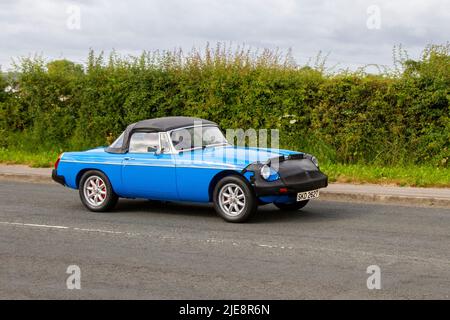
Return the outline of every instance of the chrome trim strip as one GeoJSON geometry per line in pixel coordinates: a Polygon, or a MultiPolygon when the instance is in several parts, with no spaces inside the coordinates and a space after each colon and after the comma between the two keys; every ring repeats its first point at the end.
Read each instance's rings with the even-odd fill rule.
{"type": "Polygon", "coordinates": [[[197,169],[211,169],[232,170],[242,170],[242,168],[240,167],[235,166],[231,167],[222,167],[216,166],[218,167],[199,166],[191,165],[193,166],[183,165],[167,165],[156,164],[134,163],[130,163],[124,164],[120,163],[102,162],[94,162],[70,160],[65,160],[60,162],[71,163],[93,164],[102,165],[114,165],[141,166],[162,167],[186,168],[197,169]]]}
{"type": "Polygon", "coordinates": [[[91,164],[104,165],[114,165],[133,166],[143,166],[162,167],[175,167],[175,164],[171,165],[166,164],[162,164],[142,163],[122,163],[102,162],[82,161],[72,161],[66,160],[60,162],[73,163],[91,164]]]}
{"type": "Polygon", "coordinates": [[[69,160],[60,160],[60,162],[69,163],[74,163],[91,164],[97,164],[114,165],[122,165],[122,163],[104,162],[99,162],[87,161],[69,160]]]}
{"type": "Polygon", "coordinates": [[[175,167],[175,165],[157,164],[141,163],[124,163],[123,166],[141,166],[158,167],[175,167]]]}
{"type": "Polygon", "coordinates": [[[130,155],[129,159],[123,159],[129,161],[131,160],[136,161],[151,161],[164,162],[175,161],[172,159],[162,159],[156,158],[158,159],[139,158],[133,157],[133,155],[139,155],[143,153],[127,153],[127,155],[130,155]]]}
{"type": "Polygon", "coordinates": [[[180,165],[182,166],[176,166],[176,168],[182,168],[199,169],[212,169],[229,170],[242,170],[242,168],[238,167],[215,167],[197,166],[186,166],[180,165]]]}
{"type": "MultiPolygon", "coordinates": [[[[185,161],[180,161],[182,162],[177,162],[177,165],[178,167],[182,166],[186,166],[185,167],[198,165],[207,167],[209,165],[213,167],[213,166],[217,166],[217,163],[213,162],[194,162],[196,161],[191,162],[185,161]]],[[[224,167],[236,168],[240,166],[236,164],[230,164],[224,163],[226,164],[220,164],[224,167]]]]}

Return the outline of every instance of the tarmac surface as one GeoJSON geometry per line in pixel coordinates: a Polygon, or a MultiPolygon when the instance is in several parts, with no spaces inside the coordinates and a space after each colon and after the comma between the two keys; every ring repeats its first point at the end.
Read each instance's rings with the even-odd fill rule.
{"type": "Polygon", "coordinates": [[[85,210],[78,197],[78,192],[55,184],[28,183],[0,180],[0,299],[238,299],[450,299],[450,209],[353,202],[312,201],[301,211],[288,213],[279,211],[272,205],[261,207],[250,223],[240,224],[226,223],[216,215],[211,206],[173,203],[160,204],[141,200],[120,200],[115,211],[108,213],[92,213],[85,210]],[[372,265],[380,266],[381,290],[367,288],[367,268],[372,265]],[[79,266],[81,289],[67,290],[67,268],[72,265],[79,266]]]}

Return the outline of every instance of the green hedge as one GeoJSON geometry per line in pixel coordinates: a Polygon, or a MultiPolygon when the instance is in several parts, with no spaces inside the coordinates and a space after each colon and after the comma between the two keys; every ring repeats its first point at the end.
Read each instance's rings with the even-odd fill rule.
{"type": "Polygon", "coordinates": [[[224,128],[275,128],[280,130],[282,146],[314,153],[325,161],[336,163],[409,164],[431,163],[435,166],[448,167],[450,152],[450,64],[449,45],[426,47],[420,61],[402,60],[401,71],[389,71],[379,75],[345,71],[330,73],[317,68],[295,66],[289,58],[266,50],[259,54],[243,51],[231,52],[220,46],[214,49],[207,48],[204,53],[192,52],[184,56],[181,52],[144,53],[139,57],[120,58],[113,53],[107,60],[91,51],[85,65],[78,65],[66,60],[59,60],[46,63],[40,58],[22,59],[14,72],[0,79],[0,109],[1,123],[0,148],[43,151],[76,150],[106,144],[122,131],[127,124],[143,119],[171,115],[184,115],[197,116],[218,122],[224,128]]]}

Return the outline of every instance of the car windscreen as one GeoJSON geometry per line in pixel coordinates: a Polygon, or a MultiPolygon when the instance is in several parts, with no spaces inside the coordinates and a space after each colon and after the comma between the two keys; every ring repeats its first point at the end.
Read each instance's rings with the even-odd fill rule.
{"type": "Polygon", "coordinates": [[[224,145],[228,143],[225,137],[218,127],[208,126],[204,127],[195,127],[183,129],[172,131],[171,138],[174,148],[179,151],[203,147],[224,145]]]}

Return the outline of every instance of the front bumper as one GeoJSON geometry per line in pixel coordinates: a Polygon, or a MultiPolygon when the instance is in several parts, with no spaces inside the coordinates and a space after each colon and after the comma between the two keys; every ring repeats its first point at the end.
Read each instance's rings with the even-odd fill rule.
{"type": "Polygon", "coordinates": [[[308,159],[289,159],[280,161],[278,171],[280,178],[279,180],[269,182],[260,176],[260,165],[255,164],[246,169],[246,171],[251,171],[255,174],[249,179],[254,188],[255,192],[258,197],[264,196],[293,194],[327,187],[328,183],[328,177],[323,173],[308,159]]]}
{"type": "Polygon", "coordinates": [[[52,171],[52,179],[56,182],[64,186],[65,186],[65,180],[64,176],[61,176],[57,175],[57,171],[58,170],[54,169],[52,171]]]}
{"type": "Polygon", "coordinates": [[[256,178],[255,180],[254,189],[257,196],[278,195],[283,195],[314,190],[327,187],[328,183],[328,179],[326,175],[321,172],[313,173],[306,173],[304,178],[292,183],[285,183],[281,179],[272,182],[268,182],[261,178],[259,182],[256,178]]]}

